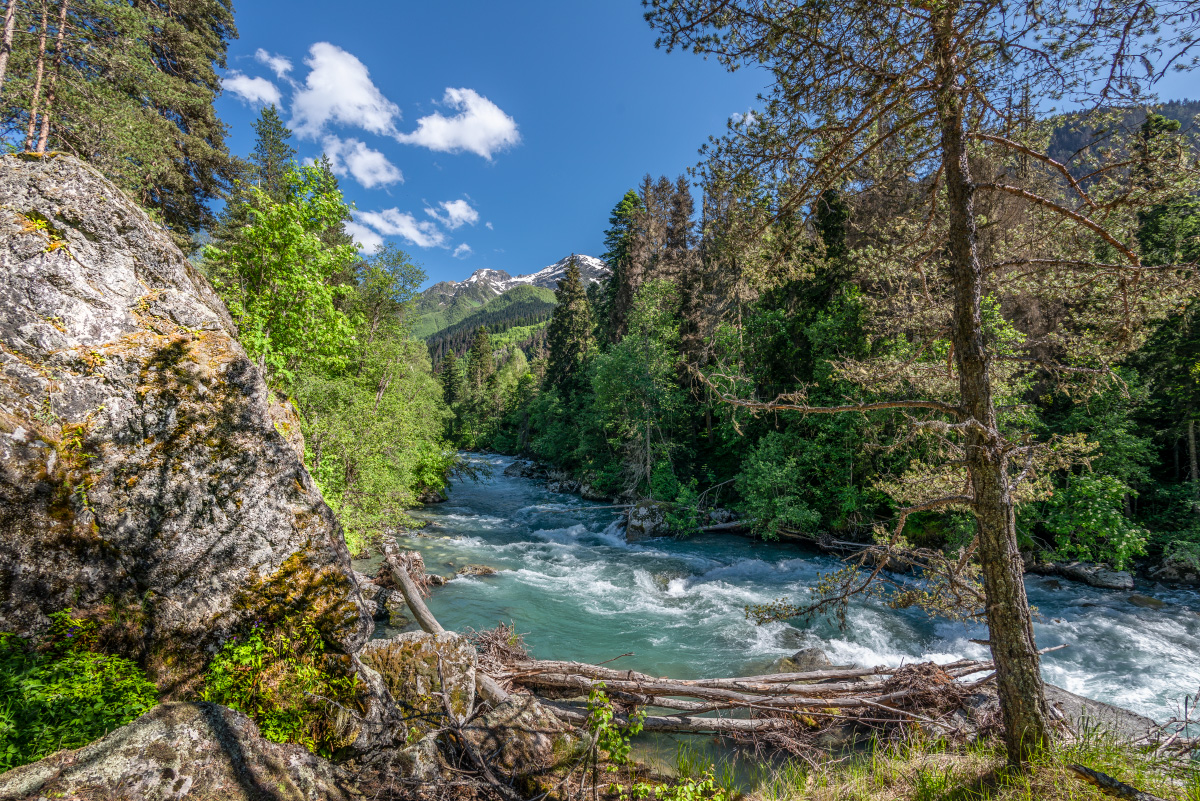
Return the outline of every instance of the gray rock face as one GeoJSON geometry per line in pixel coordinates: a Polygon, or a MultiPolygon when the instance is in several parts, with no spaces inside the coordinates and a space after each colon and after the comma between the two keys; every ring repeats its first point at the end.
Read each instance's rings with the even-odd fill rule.
{"type": "Polygon", "coordinates": [[[360,796],[350,788],[350,778],[337,767],[296,745],[282,745],[263,740],[254,722],[241,713],[213,704],[168,703],[157,707],[131,723],[76,751],[61,751],[41,761],[0,774],[0,799],[85,798],[95,801],[172,801],[179,799],[224,799],[230,801],[258,801],[266,798],[295,801],[346,801],[360,796]]]}
{"type": "Polygon", "coordinates": [[[666,518],[669,504],[652,501],[644,500],[635,504],[628,509],[626,517],[626,529],[625,534],[627,542],[633,542],[646,539],[665,536],[669,533],[666,518]]]}
{"type": "Polygon", "coordinates": [[[508,700],[471,722],[464,730],[465,735],[479,753],[493,755],[493,767],[508,780],[523,779],[526,784],[535,776],[546,774],[569,756],[573,738],[570,729],[531,696],[513,694],[508,700]]]}
{"type": "Polygon", "coordinates": [[[49,614],[68,607],[106,621],[116,606],[135,621],[123,630],[127,649],[140,652],[156,678],[192,670],[238,621],[286,601],[312,616],[328,640],[353,653],[367,640],[372,629],[370,611],[360,598],[339,526],[297,455],[299,422],[286,403],[271,409],[265,384],[237,341],[229,315],[211,287],[158,227],[128,197],[88,166],[67,155],[40,158],[0,156],[0,533],[0,629],[31,635],[46,627],[49,614]]]}

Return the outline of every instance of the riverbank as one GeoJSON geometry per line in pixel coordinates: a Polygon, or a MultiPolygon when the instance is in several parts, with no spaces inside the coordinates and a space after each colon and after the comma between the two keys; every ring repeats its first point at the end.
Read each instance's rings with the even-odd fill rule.
{"type": "MultiPolygon", "coordinates": [[[[826,618],[805,626],[779,622],[757,627],[745,618],[744,606],[802,595],[839,561],[810,548],[709,534],[686,540],[663,539],[629,544],[621,534],[615,509],[549,491],[542,482],[504,475],[509,457],[470,455],[491,465],[494,476],[480,483],[458,482],[451,489],[449,502],[415,511],[426,527],[403,545],[421,551],[429,571],[450,576],[468,564],[484,564],[500,570],[494,576],[457,576],[435,591],[429,606],[448,629],[484,629],[510,620],[525,636],[535,657],[597,663],[633,651],[615,665],[673,678],[760,673],[804,647],[821,647],[836,664],[897,665],[927,658],[940,662],[986,657],[986,648],[971,641],[986,638],[984,628],[931,620],[923,614],[864,600],[851,605],[845,630],[826,618]]],[[[1051,577],[1028,576],[1027,592],[1041,614],[1034,627],[1041,646],[1069,645],[1043,658],[1045,679],[1069,691],[1162,720],[1174,714],[1178,699],[1200,686],[1200,595],[1183,587],[1152,591],[1162,608],[1135,606],[1130,592],[1105,591],[1051,577]]],[[[376,563],[356,562],[361,573],[374,574],[376,563]]],[[[379,626],[376,637],[395,633],[386,624],[379,626]]]]}

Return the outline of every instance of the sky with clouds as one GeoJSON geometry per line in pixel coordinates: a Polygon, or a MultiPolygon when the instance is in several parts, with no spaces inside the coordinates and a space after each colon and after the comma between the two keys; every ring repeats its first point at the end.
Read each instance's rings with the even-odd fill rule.
{"type": "MultiPolygon", "coordinates": [[[[308,0],[237,5],[240,39],[232,43],[217,110],[230,126],[230,148],[244,156],[253,148],[253,123],[264,104],[275,103],[295,134],[292,143],[303,160],[327,154],[356,212],[347,229],[368,252],[388,240],[408,251],[434,281],[461,280],[479,268],[503,269],[515,274],[534,272],[572,252],[600,256],[609,211],[645,172],[675,176],[697,163],[699,146],[750,111],[768,79],[765,73],[750,68],[731,74],[709,59],[657,50],[638,0],[521,0],[515,3],[475,0],[429,2],[360,0],[349,9],[308,0]]],[[[1160,93],[1167,98],[1187,95],[1187,77],[1171,81],[1160,93]]]]}
{"type": "Polygon", "coordinates": [[[239,40],[232,43],[218,111],[230,127],[230,148],[245,156],[253,146],[253,123],[264,104],[275,103],[295,135],[292,142],[303,160],[327,154],[356,213],[348,229],[367,250],[391,240],[424,266],[430,281],[461,280],[479,268],[503,269],[515,274],[533,272],[573,252],[599,256],[609,211],[645,172],[675,176],[698,161],[697,149],[733,115],[749,110],[766,77],[755,70],[730,74],[711,61],[657,50],[637,0],[524,0],[517,4],[455,0],[436,3],[358,1],[349,15],[324,2],[238,4],[239,40]]]}

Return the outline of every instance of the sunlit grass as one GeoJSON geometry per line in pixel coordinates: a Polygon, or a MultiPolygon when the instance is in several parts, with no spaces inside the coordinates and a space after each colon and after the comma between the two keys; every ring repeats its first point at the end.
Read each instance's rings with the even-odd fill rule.
{"type": "Polygon", "coordinates": [[[794,760],[775,766],[762,766],[762,777],[748,798],[758,801],[973,801],[1103,801],[1114,797],[1083,780],[1069,765],[1077,764],[1105,773],[1146,793],[1175,801],[1200,801],[1200,764],[1194,761],[1187,764],[1156,759],[1150,751],[1131,746],[1102,731],[1085,730],[1076,741],[1060,743],[1037,760],[1026,773],[1009,770],[1001,748],[993,743],[954,747],[942,743],[919,740],[880,746],[856,758],[813,765],[794,760]]]}

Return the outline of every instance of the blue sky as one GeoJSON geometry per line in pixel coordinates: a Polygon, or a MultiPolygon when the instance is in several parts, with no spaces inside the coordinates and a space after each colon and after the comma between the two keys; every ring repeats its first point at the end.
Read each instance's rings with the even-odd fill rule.
{"type": "Polygon", "coordinates": [[[660,52],[635,0],[563,0],[510,3],[445,0],[438,2],[359,2],[342,7],[313,2],[237,4],[240,39],[231,45],[224,93],[216,107],[231,129],[230,149],[246,155],[254,144],[252,126],[263,100],[278,97],[301,158],[336,152],[343,190],[359,211],[357,234],[374,242],[383,234],[422,263],[431,280],[461,280],[478,268],[504,269],[514,274],[533,272],[573,252],[600,256],[608,212],[645,172],[675,176],[698,161],[697,151],[709,135],[722,133],[729,115],[749,110],[767,78],[761,71],[727,72],[716,63],[689,54],[660,52]]]}
{"type": "MultiPolygon", "coordinates": [[[[769,77],[759,69],[730,72],[693,54],[658,51],[638,0],[468,0],[357,2],[343,6],[296,0],[286,3],[238,3],[239,40],[232,43],[219,113],[231,126],[230,148],[245,156],[253,145],[252,125],[264,101],[276,99],[296,133],[293,143],[303,159],[329,152],[340,172],[343,191],[359,210],[353,232],[368,246],[387,239],[406,249],[425,268],[430,281],[459,280],[484,267],[517,274],[533,272],[573,252],[599,256],[609,211],[645,172],[675,176],[697,162],[697,151],[710,135],[723,133],[728,117],[751,109],[769,77]]],[[[1159,91],[1165,99],[1195,94],[1192,75],[1172,76],[1159,91]]]]}

